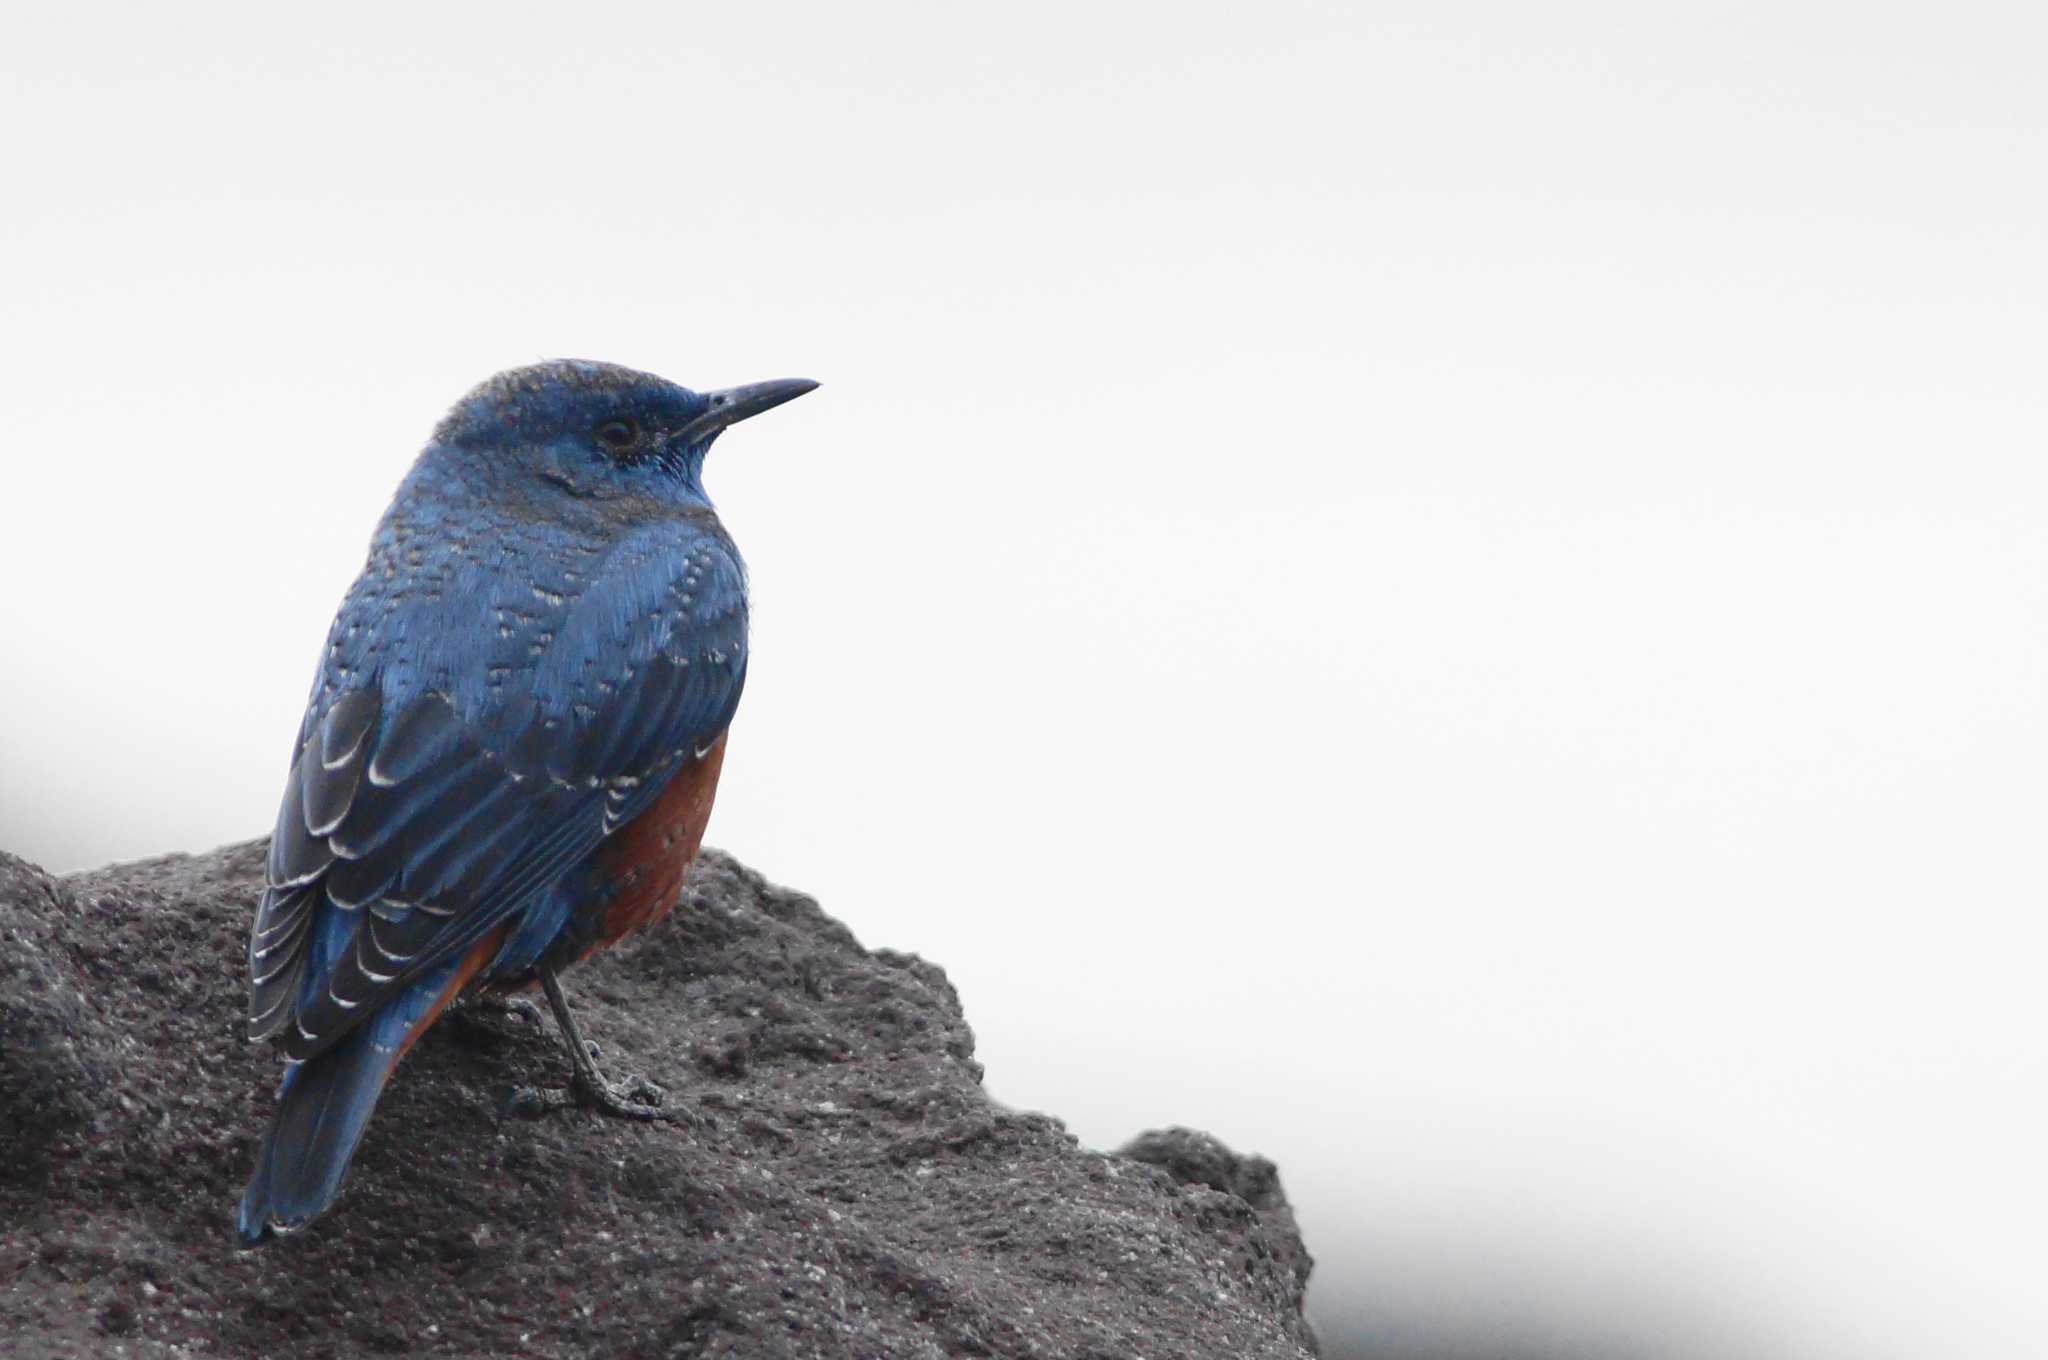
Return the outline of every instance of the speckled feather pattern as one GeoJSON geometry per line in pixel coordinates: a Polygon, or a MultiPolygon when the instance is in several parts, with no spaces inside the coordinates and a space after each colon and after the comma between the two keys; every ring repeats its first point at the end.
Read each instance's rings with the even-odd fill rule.
{"type": "MultiPolygon", "coordinates": [[[[603,499],[569,495],[533,477],[502,449],[433,443],[425,451],[375,533],[368,561],[331,627],[275,837],[277,905],[308,912],[311,929],[291,1028],[281,1025],[292,1057],[309,1057],[351,1030],[382,995],[453,955],[505,917],[536,906],[603,839],[649,803],[667,777],[724,729],[738,700],[746,666],[746,592],[740,557],[710,507],[685,483],[671,500],[629,490],[603,499]],[[356,737],[360,699],[337,735],[331,720],[345,699],[373,696],[367,734],[356,737]],[[325,892],[313,871],[344,888],[325,892]]],[[[530,969],[534,958],[506,958],[493,975],[530,969]]]]}
{"type": "MultiPolygon", "coordinates": [[[[568,360],[500,375],[474,390],[439,426],[377,527],[366,563],[330,628],[287,777],[250,945],[251,1033],[282,1038],[285,1056],[300,1063],[365,1045],[391,1063],[461,986],[518,983],[543,959],[566,963],[600,941],[622,882],[679,882],[681,864],[651,874],[602,847],[659,802],[668,785],[719,747],[745,684],[748,592],[742,560],[703,491],[700,468],[711,438],[692,435],[709,399],[644,373],[568,360]],[[633,435],[609,444],[592,433],[633,435]]],[[[715,761],[685,800],[698,820],[693,835],[642,835],[618,843],[693,855],[716,782],[715,761]]]]}

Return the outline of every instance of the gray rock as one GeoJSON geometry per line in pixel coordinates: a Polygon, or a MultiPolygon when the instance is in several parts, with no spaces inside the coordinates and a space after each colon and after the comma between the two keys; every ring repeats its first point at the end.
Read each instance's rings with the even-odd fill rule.
{"type": "Polygon", "coordinates": [[[503,1112],[512,1087],[564,1079],[557,1041],[513,1018],[451,1016],[397,1070],[336,1210],[304,1232],[255,1253],[234,1251],[229,1223],[277,1077],[274,1055],[241,1039],[242,951],[263,845],[252,843],[55,879],[9,856],[0,865],[0,1354],[34,1356],[932,1357],[1299,1357],[1315,1349],[1301,1310],[1309,1263],[1271,1164],[1183,1130],[1144,1135],[1115,1156],[1081,1149],[1055,1118],[1007,1109],[985,1097],[960,1003],[940,968],[913,956],[867,950],[807,897],[775,887],[727,857],[707,851],[679,907],[662,925],[569,975],[571,993],[615,1072],[644,1071],[692,1100],[705,1127],[629,1124],[580,1112],[528,1121],[503,1112]]]}

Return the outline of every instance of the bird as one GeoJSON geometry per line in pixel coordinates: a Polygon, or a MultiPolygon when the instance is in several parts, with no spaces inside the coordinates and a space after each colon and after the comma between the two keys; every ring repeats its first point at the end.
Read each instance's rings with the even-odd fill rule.
{"type": "Polygon", "coordinates": [[[747,570],[702,484],[706,452],[727,427],[815,389],[814,381],[790,378],[702,392],[608,362],[556,360],[498,373],[467,393],[436,426],[375,529],[365,564],[332,621],[292,752],[247,948],[249,1036],[278,1041],[286,1067],[235,1223],[247,1248],[304,1227],[333,1204],[387,1081],[406,1052],[458,998],[491,999],[542,989],[569,1052],[573,1101],[629,1118],[687,1117],[644,1077],[608,1082],[578,1029],[560,971],[666,914],[702,841],[749,662],[747,570]]]}

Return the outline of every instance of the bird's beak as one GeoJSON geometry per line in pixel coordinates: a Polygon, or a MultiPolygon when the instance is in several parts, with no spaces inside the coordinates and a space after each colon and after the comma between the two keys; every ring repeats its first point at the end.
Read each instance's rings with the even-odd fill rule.
{"type": "Polygon", "coordinates": [[[775,407],[815,389],[819,383],[806,379],[780,379],[753,383],[705,393],[709,404],[704,412],[689,423],[679,434],[684,442],[692,444],[708,438],[732,424],[775,407]]]}

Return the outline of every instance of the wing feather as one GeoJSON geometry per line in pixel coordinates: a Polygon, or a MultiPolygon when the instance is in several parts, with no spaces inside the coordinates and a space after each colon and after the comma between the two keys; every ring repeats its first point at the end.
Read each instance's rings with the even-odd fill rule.
{"type": "Polygon", "coordinates": [[[424,668],[412,667],[397,678],[360,668],[350,672],[354,689],[316,689],[285,786],[249,950],[251,1033],[284,1036],[287,1057],[307,1059],[334,1045],[418,974],[469,947],[508,917],[525,909],[614,830],[649,805],[676,768],[729,724],[745,678],[744,579],[728,548],[698,545],[668,567],[701,605],[667,614],[658,637],[625,639],[574,630],[611,628],[632,612],[596,609],[556,621],[557,642],[615,668],[565,700],[535,671],[529,688],[494,675],[481,708],[457,685],[407,692],[424,668]]]}

